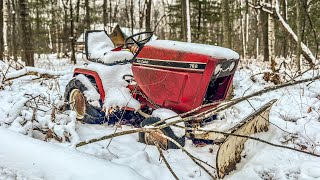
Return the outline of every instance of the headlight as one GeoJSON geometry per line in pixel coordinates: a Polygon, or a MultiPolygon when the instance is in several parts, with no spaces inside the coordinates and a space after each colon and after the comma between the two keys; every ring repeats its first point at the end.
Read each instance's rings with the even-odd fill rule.
{"type": "Polygon", "coordinates": [[[218,64],[215,69],[214,71],[214,75],[217,75],[221,70],[221,64],[218,64]]]}
{"type": "Polygon", "coordinates": [[[234,62],[232,62],[229,67],[229,70],[230,72],[234,70],[236,63],[234,62]]]}

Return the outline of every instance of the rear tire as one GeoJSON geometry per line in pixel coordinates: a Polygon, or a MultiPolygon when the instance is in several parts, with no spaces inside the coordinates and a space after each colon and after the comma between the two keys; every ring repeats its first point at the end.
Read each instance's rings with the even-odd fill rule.
{"type": "Polygon", "coordinates": [[[88,103],[85,96],[84,96],[83,92],[87,90],[87,89],[84,84],[80,83],[82,82],[75,78],[74,78],[67,84],[64,96],[66,101],[68,102],[66,108],[68,110],[75,110],[77,114],[77,119],[85,123],[94,124],[99,124],[103,123],[105,119],[104,112],[101,111],[101,108],[96,107],[88,103]]]}
{"type": "MultiPolygon", "coordinates": [[[[180,137],[180,138],[175,135],[173,131],[169,126],[158,131],[158,133],[162,133],[167,136],[173,139],[178,142],[181,146],[184,146],[185,144],[185,136],[180,137]]],[[[159,138],[159,136],[153,136],[151,135],[153,138],[154,140],[155,138],[160,145],[162,149],[179,149],[179,147],[177,145],[170,141],[164,138],[159,138]]],[[[150,139],[146,136],[150,136],[150,134],[150,133],[139,132],[139,142],[151,145],[155,145],[147,139],[150,139]]],[[[161,120],[159,119],[161,118],[153,117],[148,117],[150,118],[146,118],[141,124],[141,127],[147,126],[155,123],[161,120]]],[[[163,124],[165,123],[160,123],[163,124]]]]}

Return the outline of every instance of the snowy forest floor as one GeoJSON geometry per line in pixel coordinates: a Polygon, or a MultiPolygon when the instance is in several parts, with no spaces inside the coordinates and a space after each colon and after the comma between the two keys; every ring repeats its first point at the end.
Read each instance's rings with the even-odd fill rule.
{"type": "MultiPolygon", "coordinates": [[[[284,145],[315,153],[320,155],[320,80],[309,83],[300,84],[273,91],[240,103],[219,114],[219,118],[209,128],[219,128],[239,121],[273,98],[278,100],[271,110],[270,119],[271,124],[268,132],[257,134],[255,136],[273,143],[284,145]]],[[[33,76],[27,76],[12,80],[12,84],[6,85],[0,91],[0,126],[29,136],[35,139],[45,140],[44,135],[37,131],[30,131],[28,123],[22,123],[23,120],[37,119],[39,124],[44,123],[50,126],[46,119],[51,117],[51,110],[37,113],[36,117],[32,117],[33,113],[33,108],[20,107],[17,105],[26,94],[41,95],[55,103],[64,92],[65,87],[72,77],[73,67],[81,66],[84,62],[78,56],[78,66],[71,65],[67,59],[58,59],[53,55],[44,55],[36,63],[36,67],[54,71],[66,72],[57,79],[37,79],[33,76]]],[[[247,140],[241,161],[237,166],[237,169],[224,179],[320,179],[320,158],[315,157],[297,152],[274,147],[252,140],[247,140]]],[[[106,148],[109,140],[101,141],[78,148],[77,150],[94,156],[109,162],[129,167],[138,174],[148,179],[174,179],[162,160],[161,161],[156,147],[139,143],[137,133],[112,139],[110,146],[106,148]]],[[[234,81],[234,91],[235,97],[241,97],[275,84],[263,81],[263,72],[268,72],[269,64],[253,59],[241,62],[235,74],[234,81]]],[[[65,141],[61,142],[52,139],[45,143],[74,150],[74,142],[83,141],[113,133],[116,127],[101,125],[93,125],[76,122],[73,132],[68,125],[72,122],[72,113],[60,115],[60,124],[56,125],[63,132],[56,130],[62,134],[66,132],[71,134],[70,142],[65,141]],[[63,123],[63,119],[68,122],[63,123]]],[[[211,179],[208,175],[195,164],[180,150],[168,150],[163,153],[180,179],[211,179]]],[[[32,169],[37,167],[22,168],[13,164],[18,162],[8,160],[4,161],[0,149],[0,180],[9,179],[32,179],[36,178],[43,179],[58,179],[47,176],[32,169]]],[[[204,147],[196,147],[191,141],[187,139],[185,148],[193,155],[213,165],[215,164],[216,145],[208,145],[204,147]]],[[[288,67],[282,66],[279,72],[282,78],[289,80],[289,76],[295,76],[288,67]]],[[[312,77],[320,73],[313,70],[305,73],[297,79],[302,79],[312,77]]],[[[277,59],[279,65],[283,62],[290,64],[291,59],[277,59]]],[[[6,69],[7,64],[0,60],[0,69],[6,69]]],[[[35,154],[34,158],[46,159],[45,154],[39,155],[35,154]]],[[[118,131],[130,129],[130,126],[122,126],[118,131]]],[[[64,159],[64,157],[55,157],[50,160],[64,159]]],[[[97,167],[88,164],[88,169],[97,167]]],[[[23,153],[22,149],[12,153],[23,153]]],[[[56,167],[42,167],[50,170],[56,167]]],[[[99,178],[99,170],[94,178],[99,178]]],[[[119,174],[124,173],[119,169],[119,174]]],[[[11,68],[9,72],[15,72],[11,68]]],[[[108,172],[108,168],[103,171],[108,172]]]]}

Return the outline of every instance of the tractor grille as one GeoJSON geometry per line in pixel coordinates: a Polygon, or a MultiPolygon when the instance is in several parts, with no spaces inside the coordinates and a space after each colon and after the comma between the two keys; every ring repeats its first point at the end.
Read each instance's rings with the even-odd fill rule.
{"type": "Polygon", "coordinates": [[[232,79],[232,75],[228,75],[230,76],[226,76],[217,78],[212,78],[208,86],[204,101],[203,103],[206,104],[211,103],[215,101],[222,100],[224,100],[226,96],[229,89],[233,87],[229,87],[229,83],[231,83],[232,79]]]}

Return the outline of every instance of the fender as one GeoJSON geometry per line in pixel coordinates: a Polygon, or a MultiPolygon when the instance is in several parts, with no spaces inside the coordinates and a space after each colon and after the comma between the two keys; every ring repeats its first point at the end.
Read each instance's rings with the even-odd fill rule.
{"type": "Polygon", "coordinates": [[[75,77],[76,75],[81,74],[82,74],[93,77],[95,80],[102,102],[104,102],[105,97],[105,93],[102,82],[100,78],[100,77],[97,72],[85,69],[79,68],[75,68],[73,76],[75,77]]]}
{"type": "MultiPolygon", "coordinates": [[[[73,76],[74,77],[79,74],[84,74],[82,75],[90,76],[94,78],[99,92],[102,103],[104,103],[105,97],[105,93],[101,79],[98,73],[94,71],[86,69],[79,68],[75,68],[73,76]]],[[[129,111],[135,111],[135,109],[127,107],[126,107],[121,108],[129,111]]],[[[133,97],[135,98],[135,94],[133,97]]],[[[129,88],[131,91],[130,87],[129,88]]],[[[133,88],[132,86],[131,88],[133,88]]]]}

